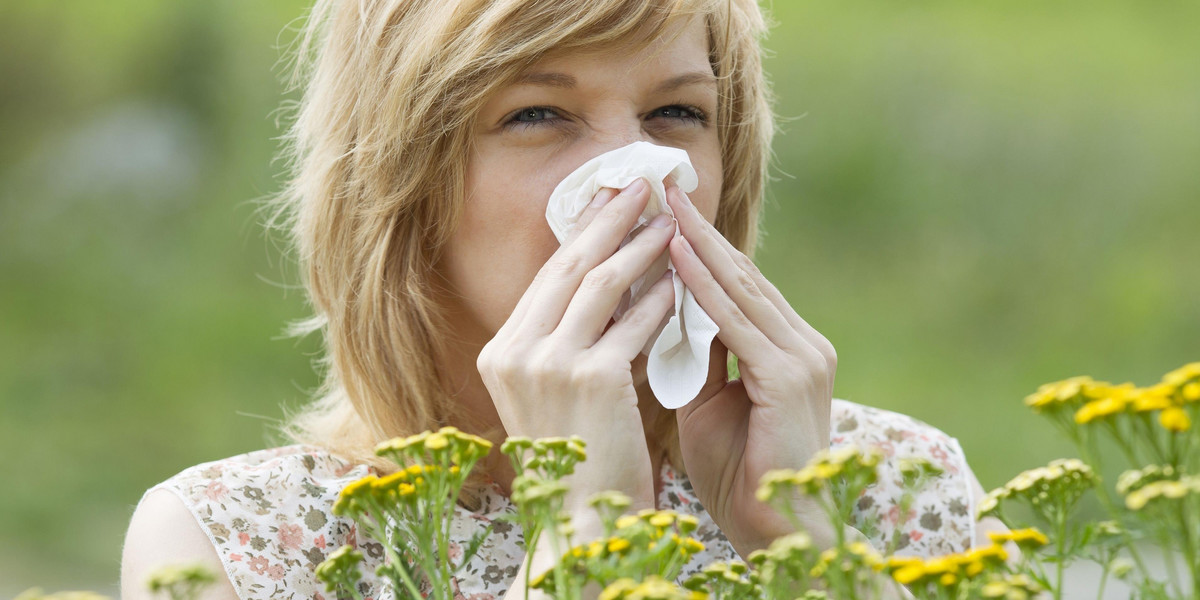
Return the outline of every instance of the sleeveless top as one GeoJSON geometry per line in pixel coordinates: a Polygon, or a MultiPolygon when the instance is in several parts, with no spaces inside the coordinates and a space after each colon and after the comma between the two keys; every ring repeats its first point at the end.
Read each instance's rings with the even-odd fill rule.
{"type": "MultiPolygon", "coordinates": [[[[357,548],[365,556],[359,592],[369,600],[391,599],[396,596],[375,576],[374,568],[385,559],[381,544],[359,532],[351,519],[332,516],[331,508],[344,486],[375,471],[366,465],[351,463],[316,446],[293,445],[252,452],[190,467],[145,492],[161,488],[175,493],[192,513],[212,543],[239,598],[324,599],[331,596],[313,573],[326,556],[346,543],[357,548]]],[[[931,426],[905,415],[835,399],[832,406],[831,449],[850,444],[882,450],[878,481],[861,496],[854,509],[855,524],[872,523],[872,544],[881,551],[896,537],[897,555],[933,556],[965,551],[974,545],[975,510],[971,484],[973,477],[957,440],[931,426]],[[902,487],[899,461],[905,458],[924,458],[943,469],[917,496],[905,518],[898,514],[902,487]]],[[[452,526],[451,558],[462,551],[460,546],[490,524],[494,531],[456,578],[456,597],[466,600],[500,599],[516,576],[525,555],[520,527],[495,517],[515,511],[509,500],[494,486],[481,494],[481,507],[474,512],[458,506],[452,526]]],[[[701,526],[692,534],[706,546],[685,568],[681,580],[714,561],[740,558],[699,502],[686,477],[664,463],[658,507],[696,516],[701,526]]]]}

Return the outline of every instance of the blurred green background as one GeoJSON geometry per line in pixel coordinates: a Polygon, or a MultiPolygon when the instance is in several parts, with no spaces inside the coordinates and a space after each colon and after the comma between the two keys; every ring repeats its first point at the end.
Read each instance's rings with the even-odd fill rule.
{"type": "MultiPolygon", "coordinates": [[[[829,2],[777,0],[768,66],[784,117],[760,263],[801,314],[839,348],[838,397],[914,414],[959,438],[986,488],[1071,449],[1025,409],[1020,400],[1040,383],[1079,374],[1148,385],[1169,369],[1200,358],[1200,11],[1197,2],[829,2]]],[[[309,365],[318,344],[282,338],[284,323],[306,313],[294,268],[261,232],[253,200],[278,189],[274,110],[287,98],[279,81],[281,53],[306,5],[300,1],[22,0],[0,5],[0,447],[4,452],[0,524],[0,596],[37,584],[53,589],[87,587],[115,594],[123,530],[142,491],[189,465],[271,445],[268,425],[316,384],[309,365]]]]}

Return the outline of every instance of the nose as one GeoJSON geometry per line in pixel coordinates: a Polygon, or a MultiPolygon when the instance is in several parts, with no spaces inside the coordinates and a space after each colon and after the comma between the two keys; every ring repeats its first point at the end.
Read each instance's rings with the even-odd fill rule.
{"type": "Polygon", "coordinates": [[[594,156],[623,147],[638,141],[653,141],[644,130],[641,122],[637,115],[618,117],[614,116],[601,123],[596,123],[593,128],[592,142],[589,149],[589,153],[594,156]]]}

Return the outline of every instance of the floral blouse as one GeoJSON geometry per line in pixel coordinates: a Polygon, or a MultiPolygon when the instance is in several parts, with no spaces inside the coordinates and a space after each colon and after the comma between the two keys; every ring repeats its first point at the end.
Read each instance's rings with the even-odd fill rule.
{"type": "MultiPolygon", "coordinates": [[[[365,598],[379,600],[396,597],[374,574],[374,568],[385,558],[381,544],[359,532],[353,520],[332,516],[331,508],[344,486],[374,471],[368,466],[350,463],[315,446],[293,445],[256,451],[191,467],[146,491],[162,488],[175,493],[186,505],[210,539],[239,598],[324,599],[331,596],[313,573],[328,554],[347,543],[363,552],[361,592],[365,598]]],[[[901,414],[834,399],[831,423],[831,448],[847,445],[874,446],[883,452],[878,481],[855,503],[855,524],[877,533],[870,537],[876,548],[883,549],[896,538],[897,554],[930,556],[959,552],[973,547],[975,515],[970,472],[958,441],[931,426],[901,414]],[[898,513],[902,491],[899,461],[905,458],[925,458],[945,471],[922,490],[903,519],[898,513]]],[[[525,555],[520,527],[496,517],[515,510],[508,499],[495,487],[484,491],[480,508],[474,512],[458,506],[452,528],[452,539],[462,544],[490,524],[493,531],[456,579],[456,595],[463,600],[491,600],[502,597],[519,570],[525,555]]],[[[683,579],[713,561],[737,559],[737,554],[699,502],[687,478],[664,463],[658,506],[698,517],[700,525],[694,536],[706,546],[683,571],[683,579]]],[[[451,558],[462,549],[452,543],[451,558]]]]}

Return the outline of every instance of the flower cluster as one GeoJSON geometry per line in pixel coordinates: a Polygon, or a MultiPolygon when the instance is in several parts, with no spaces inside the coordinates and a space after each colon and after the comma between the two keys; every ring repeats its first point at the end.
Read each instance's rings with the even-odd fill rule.
{"type": "MultiPolygon", "coordinates": [[[[1019,504],[1038,524],[990,534],[992,544],[961,553],[929,558],[889,556],[846,532],[852,505],[877,476],[878,451],[850,447],[820,453],[800,469],[771,471],[762,478],[756,497],[788,518],[798,529],[742,561],[711,563],[679,585],[676,581],[685,563],[704,548],[692,535],[698,526],[696,518],[669,511],[646,510],[627,515],[631,499],[614,491],[593,496],[590,503],[605,524],[603,537],[573,543],[574,531],[562,505],[570,489],[564,480],[587,455],[580,438],[510,439],[501,447],[516,469],[512,495],[530,558],[545,533],[560,561],[543,573],[530,574],[526,587],[560,600],[580,598],[585,585],[596,585],[602,600],[770,600],[880,597],[884,585],[905,586],[918,599],[935,598],[1024,600],[1048,592],[1055,598],[1062,598],[1063,567],[1073,560],[1086,558],[1102,565],[1101,587],[1110,576],[1126,580],[1140,597],[1181,597],[1186,586],[1158,582],[1148,575],[1132,539],[1146,536],[1181,552],[1196,585],[1200,584],[1200,536],[1191,535],[1200,525],[1199,438],[1191,424],[1200,408],[1200,363],[1192,363],[1165,375],[1160,383],[1144,388],[1078,377],[1042,386],[1025,401],[1035,411],[1050,418],[1079,448],[1083,459],[1060,459],[1022,473],[984,497],[977,515],[1006,517],[1005,506],[1019,504]],[[1119,477],[1114,490],[1123,501],[1104,504],[1114,512],[1111,521],[1082,522],[1074,515],[1085,493],[1097,491],[1102,502],[1113,489],[1099,486],[1099,442],[1110,439],[1132,467],[1119,477]],[[795,508],[811,500],[824,509],[837,535],[831,547],[819,548],[801,526],[795,508]]],[[[439,482],[464,481],[470,465],[487,451],[475,438],[447,430],[392,441],[379,447],[403,463],[404,468],[384,478],[367,478],[346,488],[336,510],[366,519],[381,512],[452,498],[439,482]]],[[[904,514],[919,489],[942,471],[928,461],[900,459],[896,472],[908,491],[899,502],[904,514]]],[[[355,579],[360,556],[344,547],[322,566],[323,579],[338,579],[348,586],[355,579]]],[[[412,562],[411,576],[438,568],[412,562]]],[[[422,581],[436,584],[438,580],[425,575],[422,581]]],[[[405,557],[430,551],[420,548],[405,557]]]]}
{"type": "Polygon", "coordinates": [[[887,563],[887,568],[894,580],[906,586],[915,593],[941,597],[965,597],[972,589],[977,590],[987,581],[1004,570],[1009,555],[1002,545],[1003,541],[993,538],[993,544],[961,553],[924,559],[917,557],[891,557],[887,563]]]}
{"type": "Polygon", "coordinates": [[[760,501],[769,503],[778,498],[788,496],[787,492],[798,489],[809,495],[815,495],[839,482],[852,481],[864,481],[864,486],[874,482],[876,475],[875,468],[882,455],[877,449],[862,450],[852,445],[835,450],[818,452],[809,463],[800,470],[784,469],[769,471],[763,478],[757,491],[757,496],[760,501]]]}
{"type": "Polygon", "coordinates": [[[1120,386],[1099,386],[1092,390],[1093,399],[1080,407],[1074,414],[1074,419],[1077,424],[1088,424],[1113,418],[1125,414],[1137,414],[1157,413],[1159,425],[1169,431],[1176,433],[1187,432],[1191,427],[1191,417],[1186,409],[1186,405],[1200,400],[1200,383],[1189,383],[1181,387],[1174,386],[1164,382],[1147,388],[1136,388],[1127,383],[1120,386]]]}
{"type": "MultiPolygon", "coordinates": [[[[206,588],[216,582],[216,574],[203,564],[167,564],[159,567],[149,574],[145,582],[146,589],[155,595],[165,595],[172,600],[194,600],[206,588]]],[[[14,600],[111,600],[108,596],[89,591],[68,591],[46,594],[39,588],[31,588],[16,596],[14,600]]]]}
{"type": "Polygon", "coordinates": [[[1019,499],[1026,501],[1036,509],[1050,504],[1071,507],[1086,491],[1094,486],[1096,478],[1090,466],[1078,459],[1057,459],[1045,466],[1020,473],[1002,487],[988,493],[978,507],[980,517],[997,513],[1002,500],[1019,499]]]}
{"type": "Polygon", "coordinates": [[[1026,600],[1033,597],[1043,589],[1028,576],[1023,574],[1012,574],[1005,576],[995,577],[983,585],[980,590],[980,595],[984,598],[998,598],[1006,600],[1026,600]]]}
{"type": "Polygon", "coordinates": [[[747,564],[739,561],[724,562],[718,561],[705,566],[702,571],[691,576],[683,583],[684,587],[692,592],[705,595],[713,600],[720,600],[736,598],[758,598],[763,596],[762,589],[759,583],[759,571],[751,571],[747,564]]]}
{"type": "Polygon", "coordinates": [[[320,564],[315,571],[316,578],[327,584],[327,591],[334,591],[340,587],[347,589],[354,589],[354,584],[361,576],[358,566],[364,559],[362,554],[349,545],[345,545],[327,556],[325,561],[320,564]]]}
{"type": "Polygon", "coordinates": [[[399,465],[455,465],[467,471],[489,453],[493,443],[481,437],[464,433],[453,427],[447,426],[435,432],[428,431],[402,438],[394,438],[378,444],[375,449],[376,455],[388,457],[399,465]]]}
{"type": "Polygon", "coordinates": [[[202,589],[216,582],[216,575],[207,567],[201,564],[190,565],[168,565],[158,568],[149,575],[146,584],[148,589],[153,593],[165,593],[173,600],[182,600],[196,597],[202,589]]]}
{"type": "MultiPolygon", "coordinates": [[[[397,470],[382,477],[371,474],[347,485],[341,492],[332,509],[334,515],[351,517],[374,539],[391,541],[384,545],[387,560],[378,572],[391,580],[398,594],[413,600],[428,597],[447,600],[452,597],[451,587],[452,575],[470,560],[488,534],[480,531],[454,563],[450,557],[450,527],[456,503],[473,467],[490,451],[492,444],[488,440],[461,432],[452,426],[380,443],[375,450],[377,455],[390,458],[399,466],[397,470]]],[[[318,578],[325,582],[329,591],[341,591],[358,599],[359,594],[354,585],[358,578],[356,565],[362,557],[347,546],[328,556],[316,571],[318,578]]]]}
{"type": "MultiPolygon", "coordinates": [[[[704,549],[704,545],[690,535],[699,526],[696,517],[667,510],[653,510],[647,509],[632,515],[624,515],[611,520],[601,512],[607,537],[570,548],[562,557],[560,564],[579,583],[595,582],[603,584],[621,579],[642,582],[658,576],[672,581],[691,557],[704,549]]],[[[539,575],[529,583],[534,588],[552,594],[556,591],[556,581],[551,570],[539,575]]],[[[611,502],[612,498],[593,502],[594,505],[611,502]]]]}
{"type": "Polygon", "coordinates": [[[620,578],[607,585],[600,594],[599,600],[704,600],[709,597],[705,592],[688,590],[679,586],[665,578],[655,575],[638,582],[630,578],[620,578]]]}
{"type": "Polygon", "coordinates": [[[1135,539],[1148,538],[1163,548],[1178,550],[1191,575],[1190,586],[1200,590],[1200,537],[1192,533],[1200,529],[1200,453],[1200,434],[1192,425],[1200,410],[1200,363],[1191,363],[1165,374],[1158,383],[1140,389],[1131,383],[1116,385],[1081,376],[1044,386],[1026,398],[1026,404],[1047,418],[1078,447],[1087,469],[1064,483],[1067,475],[1047,467],[1024,473],[1002,488],[994,491],[980,505],[980,514],[1002,515],[1002,503],[1018,497],[1033,507],[1034,517],[1051,527],[1049,539],[1054,547],[1047,560],[1060,574],[1053,583],[1036,560],[1026,564],[1029,576],[1060,598],[1063,564],[1080,556],[1104,566],[1101,588],[1109,575],[1126,579],[1135,567],[1141,576],[1130,581],[1139,597],[1171,597],[1187,588],[1173,576],[1165,583],[1147,573],[1135,539]],[[1099,500],[1113,520],[1097,523],[1079,523],[1072,512],[1076,498],[1089,489],[1096,491],[1099,500]],[[1116,449],[1126,465],[1114,488],[1093,485],[1112,453],[1101,452],[1103,444],[1116,449]],[[1047,478],[1057,474],[1058,485],[1048,485],[1047,478]]]}
{"type": "Polygon", "coordinates": [[[834,450],[817,452],[804,467],[798,470],[782,469],[768,471],[761,479],[755,494],[758,500],[767,504],[787,518],[796,529],[802,529],[802,524],[795,511],[794,503],[798,495],[803,495],[815,501],[826,513],[837,535],[836,543],[840,546],[845,543],[844,533],[840,524],[851,523],[853,505],[867,487],[875,483],[878,476],[876,468],[883,455],[878,448],[861,448],[854,446],[847,446],[834,450]]]}
{"type": "Polygon", "coordinates": [[[1137,511],[1142,510],[1147,504],[1160,499],[1165,500],[1178,500],[1193,495],[1200,495],[1200,476],[1183,476],[1177,480],[1159,480],[1144,484],[1129,492],[1125,497],[1125,504],[1130,510],[1137,511]]]}
{"type": "Polygon", "coordinates": [[[1039,386],[1038,390],[1025,398],[1025,404],[1030,407],[1036,412],[1053,412],[1064,409],[1073,409],[1095,396],[1094,388],[1104,385],[1086,376],[1079,376],[1056,382],[1049,383],[1039,386]]]}
{"type": "Polygon", "coordinates": [[[1179,475],[1175,468],[1171,465],[1148,465],[1139,469],[1134,469],[1123,472],[1117,480],[1116,489],[1117,493],[1123,496],[1140,489],[1150,483],[1167,480],[1177,480],[1179,475]]]}

